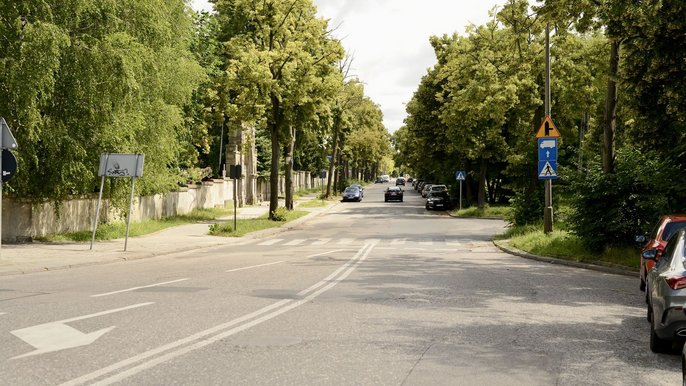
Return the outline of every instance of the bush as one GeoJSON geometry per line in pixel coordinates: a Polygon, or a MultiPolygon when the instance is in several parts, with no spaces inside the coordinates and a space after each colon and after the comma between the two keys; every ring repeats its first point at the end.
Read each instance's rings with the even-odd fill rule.
{"type": "Polygon", "coordinates": [[[574,209],[570,215],[569,222],[571,230],[579,236],[591,250],[600,250],[606,246],[626,245],[632,243],[635,235],[645,232],[659,215],[669,211],[669,197],[678,182],[670,180],[668,171],[672,169],[667,161],[661,159],[660,154],[645,154],[631,148],[621,148],[617,153],[614,173],[604,174],[598,158],[591,163],[589,169],[572,179],[572,205],[574,209]]]}
{"type": "Polygon", "coordinates": [[[541,222],[544,215],[545,198],[544,200],[545,190],[541,188],[536,190],[533,197],[528,197],[526,193],[517,191],[511,201],[512,210],[507,218],[509,222],[516,226],[521,226],[541,222]]]}
{"type": "Polygon", "coordinates": [[[272,217],[273,221],[283,222],[287,221],[288,217],[288,210],[284,207],[277,207],[272,213],[272,217]]]}

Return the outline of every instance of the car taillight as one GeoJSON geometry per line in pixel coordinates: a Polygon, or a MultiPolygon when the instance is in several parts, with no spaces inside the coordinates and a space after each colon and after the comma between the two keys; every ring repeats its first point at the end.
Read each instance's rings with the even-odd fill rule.
{"type": "Polygon", "coordinates": [[[681,288],[686,288],[686,277],[680,276],[674,276],[670,277],[666,277],[665,280],[668,286],[674,290],[683,289],[681,288]]]}

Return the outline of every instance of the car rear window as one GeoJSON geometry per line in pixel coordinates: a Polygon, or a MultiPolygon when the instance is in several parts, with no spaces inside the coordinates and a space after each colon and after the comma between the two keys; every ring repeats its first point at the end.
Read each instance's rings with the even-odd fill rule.
{"type": "Polygon", "coordinates": [[[665,240],[669,240],[670,237],[679,230],[682,229],[686,228],[686,222],[671,222],[666,225],[662,235],[662,239],[665,240]]]}

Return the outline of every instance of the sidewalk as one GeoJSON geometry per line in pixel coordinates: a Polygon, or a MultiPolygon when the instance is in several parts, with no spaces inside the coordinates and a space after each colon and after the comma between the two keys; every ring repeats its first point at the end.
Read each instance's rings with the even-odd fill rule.
{"type": "MultiPolygon", "coordinates": [[[[36,242],[24,244],[12,244],[2,245],[0,252],[0,276],[64,269],[73,267],[117,262],[192,251],[215,246],[237,244],[249,239],[262,237],[283,231],[282,227],[269,229],[240,237],[218,237],[209,235],[209,227],[213,222],[188,224],[167,229],[141,237],[129,237],[126,251],[124,251],[125,238],[108,241],[96,241],[90,251],[90,242],[82,243],[52,243],[36,242]]],[[[259,205],[239,208],[237,218],[243,219],[256,218],[268,213],[270,203],[264,202],[259,205]]],[[[326,207],[309,209],[311,213],[294,221],[298,223],[317,215],[330,207],[326,207]]],[[[313,195],[301,198],[296,204],[296,209],[299,203],[313,199],[313,195]]],[[[226,221],[233,219],[232,217],[219,220],[226,221]]],[[[289,222],[289,226],[295,222],[289,222]]]]}

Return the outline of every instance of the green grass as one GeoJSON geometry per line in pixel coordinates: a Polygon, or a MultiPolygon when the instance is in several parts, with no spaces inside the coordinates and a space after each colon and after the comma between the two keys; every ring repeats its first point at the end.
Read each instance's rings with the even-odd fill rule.
{"type": "Polygon", "coordinates": [[[479,209],[478,207],[472,207],[460,210],[456,209],[452,211],[452,214],[461,217],[468,217],[472,218],[485,217],[493,217],[506,218],[512,209],[508,206],[487,206],[483,209],[479,209]]]}
{"type": "Polygon", "coordinates": [[[542,224],[511,229],[499,238],[510,238],[512,247],[537,255],[551,257],[574,261],[606,265],[613,265],[638,270],[640,262],[640,251],[633,247],[613,247],[600,251],[592,251],[587,249],[580,238],[564,230],[555,230],[548,235],[544,234],[542,224]]]}
{"type": "MultiPolygon", "coordinates": [[[[145,235],[169,228],[190,223],[213,220],[217,218],[229,216],[233,213],[233,209],[223,208],[214,208],[212,209],[202,209],[196,210],[186,215],[165,218],[158,220],[147,220],[139,222],[132,222],[130,225],[129,236],[133,237],[145,235]]],[[[126,237],[126,223],[124,221],[98,225],[96,233],[95,240],[110,240],[126,237]]],[[[79,242],[90,241],[92,236],[92,230],[86,231],[51,235],[41,238],[38,240],[53,242],[79,242]]]]}
{"type": "Polygon", "coordinates": [[[319,198],[315,199],[314,199],[303,202],[298,205],[298,208],[314,208],[327,206],[332,200],[325,200],[319,198]]]}
{"type": "Polygon", "coordinates": [[[297,219],[309,213],[305,211],[296,211],[285,212],[285,221],[273,221],[269,220],[267,215],[254,219],[247,219],[237,220],[236,230],[234,227],[234,222],[231,221],[215,224],[210,227],[210,235],[229,237],[240,237],[248,233],[281,226],[285,223],[297,219]]]}

